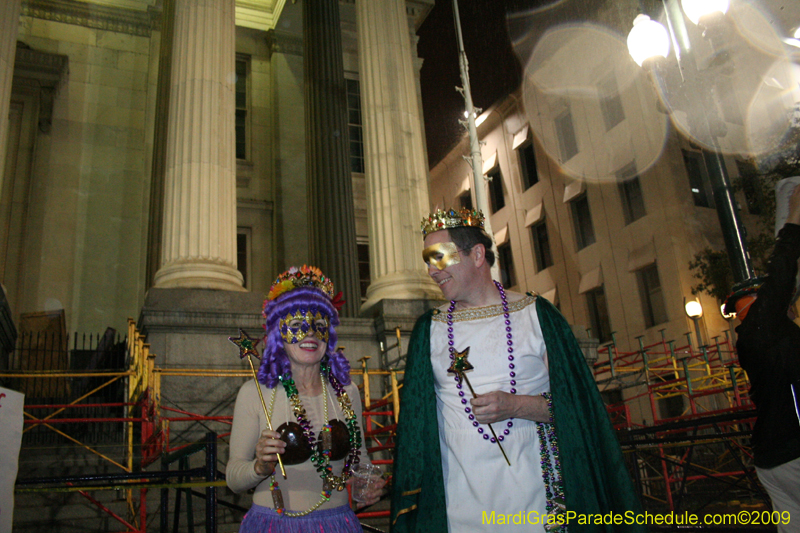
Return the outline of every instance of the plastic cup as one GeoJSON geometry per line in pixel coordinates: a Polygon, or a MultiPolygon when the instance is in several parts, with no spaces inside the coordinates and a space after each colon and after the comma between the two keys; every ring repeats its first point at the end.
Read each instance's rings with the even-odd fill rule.
{"type": "Polygon", "coordinates": [[[353,501],[362,502],[366,500],[366,493],[372,489],[378,482],[381,478],[382,474],[381,467],[370,463],[360,463],[353,472],[353,476],[354,480],[351,487],[351,494],[353,501]]]}

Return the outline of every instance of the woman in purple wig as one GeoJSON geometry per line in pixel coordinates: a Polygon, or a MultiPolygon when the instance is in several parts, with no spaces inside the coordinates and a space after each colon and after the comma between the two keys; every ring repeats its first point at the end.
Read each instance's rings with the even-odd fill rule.
{"type": "MultiPolygon", "coordinates": [[[[348,361],[341,352],[336,350],[338,315],[333,299],[333,284],[318,268],[304,266],[299,268],[294,267],[280,275],[271,288],[264,307],[266,345],[257,375],[260,388],[274,431],[270,431],[255,381],[249,381],[241,387],[235,405],[226,477],[228,486],[237,494],[254,488],[253,505],[243,520],[239,533],[324,531],[334,533],[361,532],[362,528],[349,505],[345,487],[355,467],[361,462],[369,462],[358,423],[362,412],[358,389],[350,381],[348,361]],[[280,454],[286,473],[286,480],[282,476],[277,462],[280,454]]],[[[379,499],[383,483],[381,479],[368,494],[361,506],[373,504],[379,499]]]]}

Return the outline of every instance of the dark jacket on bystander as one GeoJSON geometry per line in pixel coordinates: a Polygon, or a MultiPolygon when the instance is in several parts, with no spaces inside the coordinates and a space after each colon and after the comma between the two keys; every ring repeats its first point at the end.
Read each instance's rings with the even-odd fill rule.
{"type": "Polygon", "coordinates": [[[736,330],[738,335],[737,347],[740,364],[748,374],[751,385],[751,397],[757,408],[757,419],[753,433],[753,444],[755,465],[761,468],[772,468],[800,457],[800,421],[796,412],[791,384],[796,383],[797,393],[800,394],[800,327],[786,315],[794,292],[800,254],[800,225],[786,224],[780,231],[767,268],[767,276],[757,292],[757,297],[742,323],[736,330]]]}

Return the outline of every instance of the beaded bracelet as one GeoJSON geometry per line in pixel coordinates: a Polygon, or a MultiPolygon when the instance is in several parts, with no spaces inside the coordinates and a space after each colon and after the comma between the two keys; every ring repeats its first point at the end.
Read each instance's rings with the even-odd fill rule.
{"type": "Polygon", "coordinates": [[[549,419],[547,423],[554,424],[554,417],[552,397],[552,392],[544,392],[540,394],[547,402],[549,419]]]}

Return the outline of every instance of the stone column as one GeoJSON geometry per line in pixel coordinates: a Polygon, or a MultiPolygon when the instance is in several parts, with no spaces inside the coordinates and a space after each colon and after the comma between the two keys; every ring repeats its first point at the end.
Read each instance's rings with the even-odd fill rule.
{"type": "Polygon", "coordinates": [[[235,23],[234,0],[175,0],[174,5],[174,21],[164,198],[164,208],[161,265],[154,279],[154,286],[160,288],[195,288],[243,291],[243,280],[236,267],[236,199],[234,138],[235,84],[235,23]]]}
{"type": "Polygon", "coordinates": [[[306,178],[305,114],[304,83],[302,76],[303,66],[303,39],[300,35],[270,29],[267,35],[270,49],[270,83],[272,88],[273,130],[272,154],[275,184],[274,188],[276,211],[273,239],[276,261],[270,276],[274,276],[290,266],[309,262],[310,237],[308,233],[308,198],[306,178]]]}
{"type": "Polygon", "coordinates": [[[310,260],[332,279],[337,290],[343,292],[346,303],[342,311],[343,316],[356,316],[360,305],[352,179],[349,163],[349,147],[347,121],[346,89],[343,68],[341,33],[338,0],[317,0],[303,2],[304,62],[305,84],[307,181],[309,202],[310,260]]]}
{"type": "Polygon", "coordinates": [[[18,32],[21,0],[4,0],[0,5],[0,190],[2,190],[9,122],[8,118],[10,107],[11,92],[16,50],[16,43],[18,32]]]}
{"type": "Polygon", "coordinates": [[[153,286],[155,276],[161,265],[164,206],[164,194],[166,166],[168,124],[170,96],[172,52],[174,29],[174,0],[164,0],[162,5],[161,20],[161,31],[152,36],[159,35],[158,75],[156,83],[156,104],[151,167],[150,196],[145,286],[146,290],[153,286]]]}
{"type": "Polygon", "coordinates": [[[427,274],[421,258],[423,240],[419,228],[421,220],[429,214],[428,173],[425,157],[421,110],[416,89],[416,80],[405,0],[357,0],[357,15],[362,111],[363,116],[370,244],[371,284],[367,292],[367,301],[362,308],[364,312],[382,299],[441,299],[441,292],[427,274]]]}

